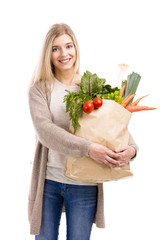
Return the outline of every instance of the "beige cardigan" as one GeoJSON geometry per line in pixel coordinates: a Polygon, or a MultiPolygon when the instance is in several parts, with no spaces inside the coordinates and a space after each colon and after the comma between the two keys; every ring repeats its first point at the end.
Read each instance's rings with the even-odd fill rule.
{"type": "MultiPolygon", "coordinates": [[[[38,138],[34,159],[32,173],[31,183],[29,195],[28,212],[28,216],[30,224],[30,234],[38,235],[40,232],[42,213],[43,196],[45,176],[46,176],[46,168],[48,157],[48,149],[50,148],[56,151],[64,152],[67,155],[78,157],[84,156],[88,156],[88,150],[91,142],[71,134],[63,129],[59,127],[52,122],[51,115],[49,108],[50,100],[50,95],[47,89],[43,90],[39,83],[36,83],[29,88],[29,103],[30,111],[34,127],[36,131],[38,138]]],[[[97,227],[103,228],[105,227],[104,212],[104,203],[103,188],[103,184],[98,184],[98,201],[96,214],[95,221],[97,227]]],[[[134,141],[130,135],[129,145],[133,146],[137,150],[138,148],[134,141]]]]}

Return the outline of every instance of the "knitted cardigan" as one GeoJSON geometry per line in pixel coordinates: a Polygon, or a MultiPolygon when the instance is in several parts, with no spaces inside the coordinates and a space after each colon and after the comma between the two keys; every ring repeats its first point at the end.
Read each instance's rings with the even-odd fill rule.
{"type": "MultiPolygon", "coordinates": [[[[43,89],[40,83],[36,83],[29,87],[29,102],[30,112],[33,123],[38,139],[35,151],[35,154],[33,164],[31,182],[29,195],[28,208],[28,217],[30,225],[30,234],[37,235],[40,233],[42,214],[43,197],[44,185],[46,175],[46,171],[48,156],[48,149],[50,148],[56,151],[65,153],[66,155],[76,157],[88,156],[88,150],[91,143],[84,139],[76,136],[70,133],[54,124],[52,120],[49,106],[50,102],[50,94],[47,88],[43,89]]],[[[98,190],[97,209],[95,219],[94,221],[97,227],[103,228],[105,227],[104,212],[104,207],[103,184],[99,182],[98,186],[98,190]]],[[[138,148],[130,134],[129,144],[137,150],[138,148]]],[[[65,211],[65,207],[64,205],[63,211],[65,211]]]]}

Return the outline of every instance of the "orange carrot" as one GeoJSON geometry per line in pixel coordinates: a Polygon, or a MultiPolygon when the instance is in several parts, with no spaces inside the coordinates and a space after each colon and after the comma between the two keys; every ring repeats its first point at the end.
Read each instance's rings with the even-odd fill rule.
{"type": "Polygon", "coordinates": [[[125,89],[125,84],[124,82],[122,89],[121,87],[120,97],[122,97],[125,89]]]}
{"type": "Polygon", "coordinates": [[[124,107],[128,106],[127,105],[130,101],[136,94],[131,94],[133,95],[128,95],[120,105],[122,105],[124,107]]]}
{"type": "Polygon", "coordinates": [[[139,98],[135,101],[128,105],[132,105],[131,106],[133,105],[136,106],[140,101],[142,99],[145,97],[149,96],[149,94],[144,96],[143,96],[139,98]]]}
{"type": "Polygon", "coordinates": [[[157,108],[145,106],[138,106],[129,104],[126,108],[128,111],[133,112],[141,111],[148,110],[152,110],[157,109],[157,108]]]}

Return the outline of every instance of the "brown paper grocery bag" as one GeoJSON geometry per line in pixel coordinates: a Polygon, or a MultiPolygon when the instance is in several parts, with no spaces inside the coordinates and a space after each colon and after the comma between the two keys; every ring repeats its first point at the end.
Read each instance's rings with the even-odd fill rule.
{"type": "MultiPolygon", "coordinates": [[[[93,110],[91,113],[87,114],[83,112],[79,120],[79,127],[76,133],[76,135],[84,138],[90,141],[101,144],[105,146],[114,151],[120,147],[128,145],[129,136],[128,127],[129,122],[132,114],[119,104],[114,101],[110,100],[103,100],[103,105],[98,109],[93,110]]],[[[72,157],[68,157],[66,165],[66,176],[72,179],[81,181],[99,183],[111,180],[116,180],[134,175],[131,173],[129,164],[123,167],[109,167],[105,165],[102,165],[97,162],[89,157],[82,157],[78,158],[72,157]]],[[[73,128],[71,125],[70,129],[73,134],[73,128]]]]}

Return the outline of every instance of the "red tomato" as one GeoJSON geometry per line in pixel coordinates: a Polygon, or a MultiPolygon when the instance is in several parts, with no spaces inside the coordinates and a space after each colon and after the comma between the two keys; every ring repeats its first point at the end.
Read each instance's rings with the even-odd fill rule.
{"type": "Polygon", "coordinates": [[[98,108],[102,106],[103,102],[103,100],[101,98],[97,97],[93,99],[93,103],[95,108],[98,108]]]}
{"type": "Polygon", "coordinates": [[[94,104],[92,102],[88,101],[87,101],[85,102],[84,102],[83,106],[83,110],[85,113],[89,113],[93,111],[94,107],[94,104]]]}

